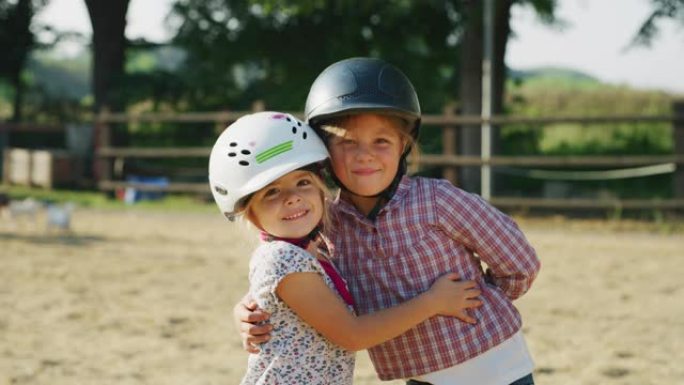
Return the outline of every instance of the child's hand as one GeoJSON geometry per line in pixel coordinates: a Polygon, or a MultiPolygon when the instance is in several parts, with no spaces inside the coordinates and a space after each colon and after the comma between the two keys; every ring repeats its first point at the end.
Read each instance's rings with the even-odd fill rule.
{"type": "Polygon", "coordinates": [[[268,322],[269,314],[258,308],[255,302],[247,294],[241,301],[234,306],[233,313],[235,324],[240,334],[242,342],[243,349],[250,353],[259,353],[258,345],[269,340],[272,327],[268,322]]]}
{"type": "Polygon", "coordinates": [[[425,294],[429,297],[433,304],[436,315],[452,316],[471,324],[475,324],[477,321],[467,314],[467,309],[476,308],[483,304],[478,298],[481,293],[476,282],[472,281],[459,281],[459,276],[455,273],[448,273],[437,279],[425,294]]]}

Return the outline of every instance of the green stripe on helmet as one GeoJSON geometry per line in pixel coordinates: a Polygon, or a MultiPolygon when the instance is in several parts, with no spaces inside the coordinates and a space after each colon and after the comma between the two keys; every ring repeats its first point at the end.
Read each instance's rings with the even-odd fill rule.
{"type": "Polygon", "coordinates": [[[291,140],[286,142],[279,144],[264,151],[256,155],[256,160],[259,164],[264,162],[276,156],[289,151],[293,149],[293,141],[291,140]]]}

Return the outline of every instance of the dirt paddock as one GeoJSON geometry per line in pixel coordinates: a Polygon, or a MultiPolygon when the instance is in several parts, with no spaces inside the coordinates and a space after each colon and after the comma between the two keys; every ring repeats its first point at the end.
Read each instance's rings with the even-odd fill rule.
{"type": "MultiPolygon", "coordinates": [[[[0,385],[21,384],[70,385],[148,384],[159,385],[238,384],[246,360],[231,322],[231,307],[246,290],[247,260],[254,241],[249,232],[222,219],[218,214],[144,211],[104,211],[80,209],[74,213],[72,234],[46,233],[38,220],[24,223],[0,223],[0,385]]],[[[516,303],[523,314],[525,334],[537,365],[535,373],[537,384],[684,384],[684,365],[680,364],[684,348],[684,232],[608,222],[520,219],[520,224],[538,251],[544,267],[531,292],[516,303]]],[[[365,353],[359,353],[355,384],[379,384],[365,353]]]]}

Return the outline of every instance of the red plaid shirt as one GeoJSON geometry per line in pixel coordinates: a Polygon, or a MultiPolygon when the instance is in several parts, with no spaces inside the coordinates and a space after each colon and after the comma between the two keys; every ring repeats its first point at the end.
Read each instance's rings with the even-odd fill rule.
{"type": "Polygon", "coordinates": [[[522,232],[512,220],[477,196],[463,191],[444,180],[404,177],[392,199],[382,208],[374,222],[366,218],[348,202],[338,198],[332,205],[334,227],[332,235],[336,250],[336,263],[347,280],[359,314],[369,313],[399,304],[427,290],[438,276],[454,271],[464,280],[476,280],[482,291],[483,306],[468,312],[478,320],[476,325],[467,324],[455,318],[440,316],[433,317],[400,336],[369,349],[371,359],[380,378],[384,380],[412,377],[450,367],[474,357],[503,342],[521,328],[521,317],[511,302],[526,292],[540,269],[540,262],[522,232]],[[485,282],[480,260],[490,267],[493,284],[485,282]]]}

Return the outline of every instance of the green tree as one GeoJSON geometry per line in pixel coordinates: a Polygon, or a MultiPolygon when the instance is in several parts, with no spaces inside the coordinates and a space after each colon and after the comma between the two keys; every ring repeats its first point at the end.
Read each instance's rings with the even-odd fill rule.
{"type": "Polygon", "coordinates": [[[9,82],[14,92],[12,121],[20,121],[22,117],[23,98],[25,85],[22,76],[29,55],[35,44],[35,38],[31,28],[31,22],[36,10],[45,5],[45,1],[33,0],[0,0],[0,51],[3,57],[0,61],[0,77],[9,82]]]}
{"type": "Polygon", "coordinates": [[[458,1],[412,1],[396,0],[338,1],[331,2],[302,0],[264,1],[215,0],[209,1],[187,0],[176,3],[173,12],[182,23],[173,42],[189,52],[183,74],[191,89],[186,105],[214,109],[228,106],[245,108],[255,99],[263,99],[267,105],[285,109],[301,110],[310,84],[326,66],[340,59],[352,56],[379,56],[399,65],[414,81],[426,110],[438,111],[445,102],[454,98],[458,79],[455,69],[459,54],[456,48],[459,5],[458,1]]]}

